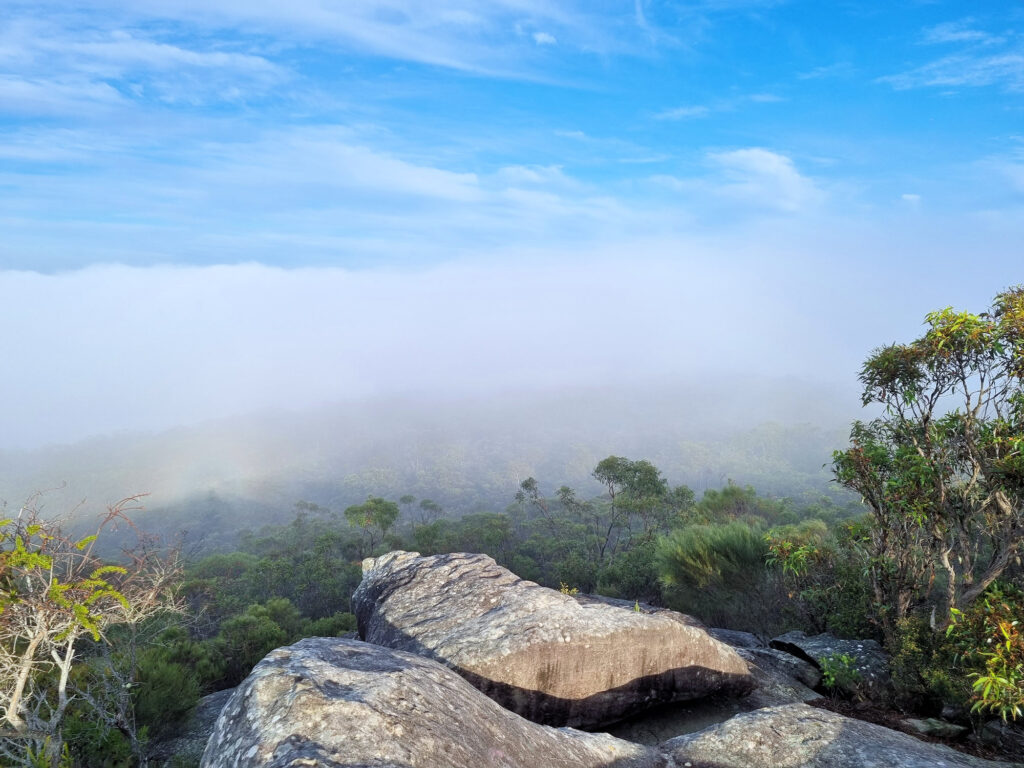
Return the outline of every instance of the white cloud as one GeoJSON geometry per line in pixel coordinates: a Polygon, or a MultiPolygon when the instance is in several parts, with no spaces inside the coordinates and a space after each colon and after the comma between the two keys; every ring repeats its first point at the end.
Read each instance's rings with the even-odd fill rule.
{"type": "Polygon", "coordinates": [[[1024,53],[1006,52],[992,55],[965,54],[949,56],[904,73],[880,78],[880,82],[887,82],[897,89],[904,90],[919,87],[978,87],[1001,85],[1010,90],[1018,91],[1024,89],[1024,53]]]}
{"type": "Polygon", "coordinates": [[[756,207],[790,213],[802,211],[823,201],[824,194],[811,179],[800,174],[790,157],[762,148],[748,148],[709,154],[709,160],[720,171],[722,179],[715,190],[718,194],[756,207]]]}
{"type": "Polygon", "coordinates": [[[921,199],[921,195],[913,193],[905,193],[900,196],[903,201],[915,206],[920,203],[921,199]]]}
{"type": "Polygon", "coordinates": [[[696,119],[707,117],[710,112],[709,107],[702,105],[692,105],[688,106],[683,106],[667,109],[657,113],[653,117],[659,120],[672,120],[670,121],[696,119]]]}
{"type": "Polygon", "coordinates": [[[757,93],[749,96],[750,100],[756,103],[780,103],[786,101],[786,98],[770,93],[757,93]]]}
{"type": "Polygon", "coordinates": [[[930,44],[993,42],[1000,42],[1000,38],[978,29],[972,27],[973,19],[966,19],[958,21],[942,23],[924,30],[923,37],[924,42],[930,44]]]}
{"type": "Polygon", "coordinates": [[[557,39],[552,35],[546,32],[535,32],[532,36],[535,42],[539,45],[553,45],[557,43],[557,39]]]}
{"type": "Polygon", "coordinates": [[[879,78],[879,82],[885,82],[900,90],[924,87],[937,87],[942,88],[1000,86],[1013,91],[1024,90],[1024,38],[1011,32],[1003,35],[996,35],[975,27],[971,18],[958,21],[944,23],[923,30],[922,42],[932,45],[952,45],[955,52],[903,72],[879,78]]]}
{"type": "Polygon", "coordinates": [[[125,99],[119,91],[106,83],[72,78],[61,80],[38,78],[27,78],[11,75],[0,75],[0,114],[33,115],[76,115],[81,116],[94,113],[98,109],[106,109],[124,103],[125,99]]]}
{"type": "Polygon", "coordinates": [[[810,80],[834,78],[845,78],[849,77],[855,73],[855,69],[850,62],[843,61],[831,64],[819,66],[807,71],[803,72],[797,74],[797,78],[803,80],[810,80]]]}
{"type": "MultiPolygon", "coordinates": [[[[343,49],[353,49],[406,61],[412,61],[463,70],[532,79],[544,75],[539,69],[532,71],[513,30],[540,29],[537,45],[569,42],[574,50],[606,52],[628,48],[585,2],[548,3],[537,0],[439,0],[427,3],[410,0],[347,0],[338,3],[321,0],[295,0],[286,4],[268,0],[95,0],[91,10],[106,14],[114,22],[142,27],[151,23],[184,24],[199,30],[239,29],[273,36],[280,45],[315,42],[343,49]]],[[[41,6],[61,4],[53,0],[39,0],[41,6]]]]}

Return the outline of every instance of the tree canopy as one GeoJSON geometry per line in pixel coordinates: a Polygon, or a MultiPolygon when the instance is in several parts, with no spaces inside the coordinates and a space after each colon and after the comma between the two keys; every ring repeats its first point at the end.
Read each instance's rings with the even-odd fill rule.
{"type": "Polygon", "coordinates": [[[999,293],[989,311],[978,314],[946,308],[926,315],[925,334],[909,343],[888,345],[874,351],[861,369],[864,405],[879,404],[884,411],[877,419],[853,424],[850,447],[833,455],[833,467],[837,482],[860,493],[871,512],[872,522],[864,541],[877,602],[891,609],[882,619],[889,636],[897,622],[921,603],[929,603],[943,626],[1001,576],[1021,550],[1024,539],[1024,286],[999,293]]]}

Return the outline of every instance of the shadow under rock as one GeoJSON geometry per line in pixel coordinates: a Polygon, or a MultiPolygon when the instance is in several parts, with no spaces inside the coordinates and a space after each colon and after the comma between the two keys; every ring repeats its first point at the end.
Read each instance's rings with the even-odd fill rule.
{"type": "MultiPolygon", "coordinates": [[[[696,713],[705,702],[717,701],[702,728],[725,720],[720,708],[730,697],[724,694],[700,695],[687,699],[672,699],[709,675],[719,679],[722,690],[735,690],[734,702],[751,691],[752,683],[748,676],[726,673],[695,665],[667,670],[661,673],[636,678],[626,683],[582,698],[564,698],[535,689],[525,688],[490,679],[454,664],[389,622],[384,621],[386,636],[395,640],[384,647],[412,653],[438,662],[454,671],[476,688],[506,709],[538,724],[556,727],[569,727],[598,732],[607,731],[609,726],[654,708],[671,703],[678,705],[688,702],[696,713]]],[[[673,737],[690,731],[675,730],[673,737]]],[[[365,642],[365,633],[361,625],[360,636],[365,642]]]]}

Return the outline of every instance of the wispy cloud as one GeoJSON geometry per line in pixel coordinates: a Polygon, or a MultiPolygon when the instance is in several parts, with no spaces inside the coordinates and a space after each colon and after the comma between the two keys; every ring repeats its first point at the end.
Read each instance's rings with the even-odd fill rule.
{"type": "Polygon", "coordinates": [[[925,43],[930,44],[969,43],[995,43],[1002,42],[1004,38],[986,32],[975,27],[973,19],[969,18],[957,21],[942,23],[925,29],[922,36],[925,43]]]}
{"type": "MultiPolygon", "coordinates": [[[[189,25],[212,33],[227,29],[242,29],[276,37],[279,44],[302,45],[309,42],[376,55],[479,73],[534,76],[530,61],[522,58],[525,52],[520,31],[529,31],[528,41],[535,44],[569,43],[572,49],[599,52],[620,50],[631,45],[612,34],[584,2],[551,4],[532,0],[440,0],[426,4],[412,0],[351,0],[341,3],[327,3],[322,0],[295,0],[284,5],[273,1],[197,0],[96,0],[93,9],[127,25],[189,25]]],[[[49,5],[60,9],[60,0],[38,0],[37,12],[49,5]]]]}
{"type": "Polygon", "coordinates": [[[852,63],[846,61],[843,61],[819,66],[812,69],[797,73],[798,80],[811,80],[835,78],[846,78],[852,76],[856,70],[852,63]]]}
{"type": "Polygon", "coordinates": [[[70,115],[84,116],[94,113],[97,109],[108,108],[124,103],[125,99],[118,90],[104,82],[97,82],[71,77],[64,79],[28,78],[10,75],[0,75],[0,114],[33,116],[70,115]]]}
{"type": "Polygon", "coordinates": [[[1002,86],[1011,91],[1024,91],[1024,53],[1009,51],[991,55],[964,54],[949,56],[900,74],[880,78],[880,82],[888,83],[900,90],[922,87],[969,87],[1002,86]]]}
{"type": "Polygon", "coordinates": [[[956,47],[956,51],[903,72],[879,78],[879,82],[887,83],[899,90],[926,87],[939,87],[943,88],[1000,86],[1011,91],[1024,91],[1024,38],[1014,33],[996,34],[980,29],[971,18],[945,23],[924,29],[921,36],[922,43],[933,46],[943,45],[956,47]]]}
{"type": "MultiPolygon", "coordinates": [[[[80,28],[60,21],[42,21],[35,19],[16,22],[4,33],[0,45],[0,56],[26,82],[45,83],[55,104],[67,103],[69,87],[77,90],[72,103],[154,100],[191,104],[243,100],[255,94],[261,94],[287,80],[288,70],[263,56],[243,51],[192,41],[191,45],[162,41],[150,31],[123,28],[99,29],[86,25],[80,28]]],[[[40,100],[20,98],[7,101],[7,107],[29,109],[40,100]]]]}
{"type": "Polygon", "coordinates": [[[703,118],[708,116],[711,112],[710,108],[704,105],[690,105],[672,108],[659,112],[653,115],[654,119],[659,120],[686,120],[703,118]]]}
{"type": "Polygon", "coordinates": [[[652,115],[655,120],[671,121],[694,120],[708,117],[714,113],[729,112],[737,110],[744,105],[755,104],[772,104],[786,101],[785,98],[773,93],[765,92],[747,94],[720,99],[711,104],[684,105],[663,110],[652,115]]]}

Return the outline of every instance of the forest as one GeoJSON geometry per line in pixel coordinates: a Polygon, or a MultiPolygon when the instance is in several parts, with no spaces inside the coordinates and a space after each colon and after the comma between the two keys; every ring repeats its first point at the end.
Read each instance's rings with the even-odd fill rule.
{"type": "MultiPolygon", "coordinates": [[[[112,506],[93,531],[66,526],[39,513],[37,498],[0,523],[0,679],[6,704],[0,751],[3,764],[37,766],[144,766],[150,746],[181,728],[202,695],[237,685],[268,651],[307,636],[341,635],[355,628],[349,597],[361,579],[361,560],[391,550],[486,553],[521,577],[569,593],[592,593],[673,608],[714,626],[770,636],[792,629],[879,640],[891,656],[895,708],[926,715],[949,711],[976,725],[988,718],[1019,719],[1024,705],[1024,569],[1024,287],[998,294],[990,310],[977,314],[946,309],[929,314],[920,338],[875,349],[861,370],[862,400],[877,416],[853,423],[846,446],[820,456],[833,487],[787,497],[728,479],[712,488],[671,483],[651,458],[608,455],[590,465],[586,485],[568,485],[565,477],[525,476],[502,503],[461,506],[456,510],[414,488],[390,488],[339,508],[307,500],[294,501],[288,519],[238,531],[233,542],[222,534],[227,522],[195,515],[191,524],[215,529],[217,546],[197,546],[193,537],[168,547],[136,526],[143,499],[132,497],[112,506]],[[119,558],[100,545],[108,539],[126,547],[119,558]]],[[[835,696],[859,698],[858,680],[836,682],[835,696]]]]}

